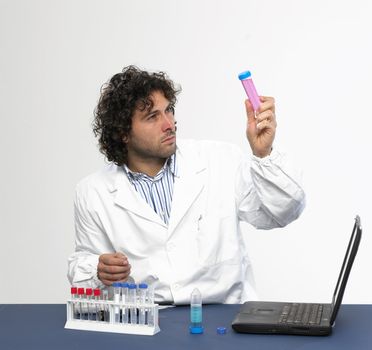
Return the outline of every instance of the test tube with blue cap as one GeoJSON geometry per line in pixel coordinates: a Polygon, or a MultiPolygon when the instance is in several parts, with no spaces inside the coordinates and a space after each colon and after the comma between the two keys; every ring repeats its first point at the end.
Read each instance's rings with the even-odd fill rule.
{"type": "Polygon", "coordinates": [[[129,313],[130,323],[133,324],[137,324],[137,292],[136,294],[137,285],[133,283],[130,283],[128,287],[129,302],[130,304],[129,313]]]}
{"type": "Polygon", "coordinates": [[[129,301],[128,292],[128,288],[129,284],[127,283],[121,283],[121,300],[123,305],[122,308],[122,322],[123,324],[127,324],[128,322],[128,316],[129,310],[127,306],[127,305],[129,301]]]}
{"type": "Polygon", "coordinates": [[[258,110],[260,106],[260,99],[257,92],[251,76],[251,72],[249,71],[245,71],[239,74],[239,79],[240,79],[248,97],[253,107],[254,111],[258,110]]]}
{"type": "Polygon", "coordinates": [[[146,309],[145,304],[146,306],[147,293],[148,285],[145,283],[140,283],[139,286],[139,299],[138,297],[139,305],[139,319],[138,323],[143,326],[146,322],[146,309]]]}
{"type": "Polygon", "coordinates": [[[195,288],[192,293],[191,295],[190,304],[190,325],[189,327],[190,333],[195,334],[201,334],[205,331],[202,325],[202,296],[198,288],[195,288]]]}

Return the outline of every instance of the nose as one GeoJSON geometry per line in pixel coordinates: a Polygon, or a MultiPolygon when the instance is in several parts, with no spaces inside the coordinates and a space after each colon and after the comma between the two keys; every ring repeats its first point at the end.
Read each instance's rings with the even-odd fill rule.
{"type": "Polygon", "coordinates": [[[164,113],[162,119],[162,131],[165,132],[169,130],[174,130],[174,124],[175,126],[174,119],[173,115],[171,116],[164,113]]]}

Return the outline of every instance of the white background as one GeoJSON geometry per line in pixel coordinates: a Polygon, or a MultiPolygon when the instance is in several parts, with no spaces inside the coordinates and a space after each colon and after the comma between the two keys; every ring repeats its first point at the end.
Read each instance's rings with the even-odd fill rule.
{"type": "Polygon", "coordinates": [[[274,96],[277,102],[278,129],[275,147],[290,153],[303,171],[308,205],[299,220],[284,228],[271,231],[258,231],[244,224],[248,246],[254,265],[258,292],[262,298],[275,300],[296,299],[300,301],[330,301],[355,214],[361,215],[364,235],[344,299],[348,303],[372,303],[371,250],[371,134],[371,49],[372,11],[370,0],[301,0],[178,1],[170,0],[102,1],[0,0],[0,150],[1,154],[0,209],[0,303],[64,303],[70,291],[66,276],[67,258],[74,248],[73,205],[74,188],[79,179],[100,168],[104,161],[96,146],[91,124],[101,85],[126,65],[135,64],[144,69],[165,71],[183,88],[176,111],[180,137],[231,141],[250,152],[245,137],[244,93],[236,74],[250,68],[259,94],[274,96]]]}

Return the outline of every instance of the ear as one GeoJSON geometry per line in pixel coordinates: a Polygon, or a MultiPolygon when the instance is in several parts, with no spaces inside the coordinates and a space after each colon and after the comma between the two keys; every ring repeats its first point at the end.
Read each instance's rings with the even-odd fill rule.
{"type": "Polygon", "coordinates": [[[122,142],[126,144],[127,142],[128,144],[128,139],[129,139],[128,135],[124,136],[123,135],[122,142]]]}

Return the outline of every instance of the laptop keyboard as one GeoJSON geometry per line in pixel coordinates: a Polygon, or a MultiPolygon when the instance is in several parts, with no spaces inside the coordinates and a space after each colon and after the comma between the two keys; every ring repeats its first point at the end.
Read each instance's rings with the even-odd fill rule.
{"type": "Polygon", "coordinates": [[[313,304],[295,303],[293,304],[284,306],[281,314],[279,319],[279,323],[290,324],[294,324],[315,325],[320,324],[323,309],[323,305],[319,304],[313,304]]]}

